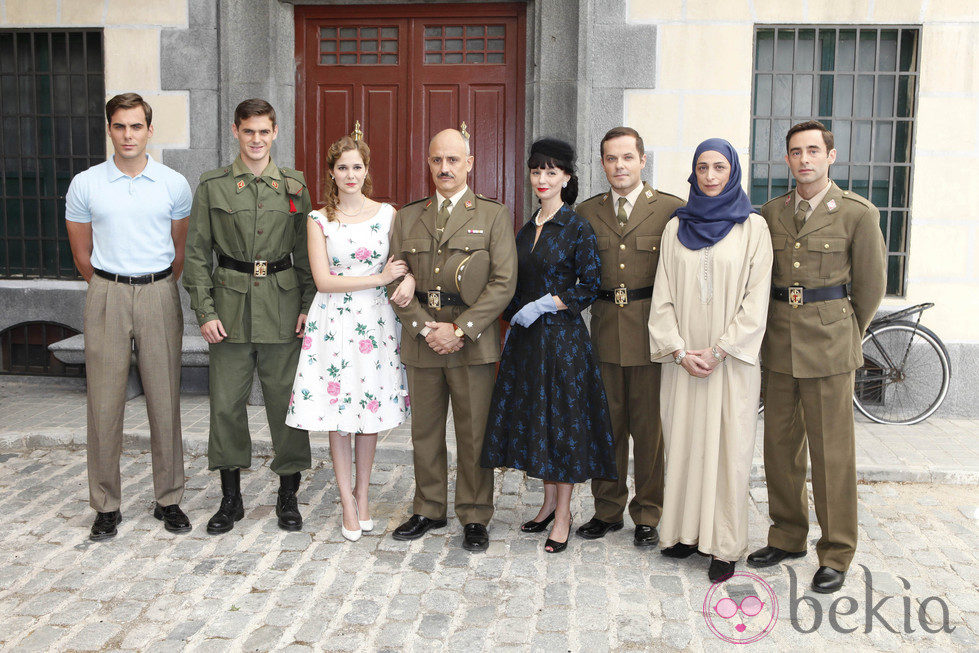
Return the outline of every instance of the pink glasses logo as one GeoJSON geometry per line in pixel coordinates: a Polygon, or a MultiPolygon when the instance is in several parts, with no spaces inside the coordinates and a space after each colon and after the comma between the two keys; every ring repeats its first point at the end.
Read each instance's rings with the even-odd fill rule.
{"type": "Polygon", "coordinates": [[[778,600],[772,588],[763,579],[752,573],[738,572],[725,582],[712,585],[708,591],[703,604],[703,614],[708,627],[715,636],[729,643],[746,644],[758,641],[768,635],[774,627],[778,617],[778,600]]]}

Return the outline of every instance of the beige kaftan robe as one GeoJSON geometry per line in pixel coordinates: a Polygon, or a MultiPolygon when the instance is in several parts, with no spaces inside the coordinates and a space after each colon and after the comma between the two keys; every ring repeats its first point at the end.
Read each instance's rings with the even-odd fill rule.
{"type": "Polygon", "coordinates": [[[651,359],[663,364],[660,401],[666,460],[664,506],[660,527],[661,543],[668,547],[678,542],[697,545],[700,551],[727,561],[737,561],[747,548],[748,486],[753,450],[761,378],[758,356],[766,325],[772,270],[772,245],[766,221],[755,213],[713,246],[694,251],[683,246],[677,238],[678,218],[673,219],[665,226],[649,321],[651,359]],[[698,350],[717,345],[729,355],[706,379],[695,378],[672,362],[674,350],[698,350]]]}

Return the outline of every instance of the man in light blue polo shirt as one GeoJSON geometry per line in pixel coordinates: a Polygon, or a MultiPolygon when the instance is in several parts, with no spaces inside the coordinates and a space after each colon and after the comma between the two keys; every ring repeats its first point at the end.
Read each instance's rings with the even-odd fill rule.
{"type": "Polygon", "coordinates": [[[66,199],[67,230],[75,265],[88,283],[84,316],[87,393],[87,451],[90,505],[98,512],[89,537],[97,541],[113,537],[121,520],[120,460],[126,380],[134,348],[144,391],[151,434],[152,469],[156,502],[153,515],[172,533],[190,532],[191,524],[178,505],[185,489],[179,401],[183,320],[176,279],[181,275],[192,196],[186,178],[145,154],[152,132],[152,109],[137,93],[127,93],[112,97],[106,104],[107,130],[114,148],[114,157],[73,177],[66,199]]]}

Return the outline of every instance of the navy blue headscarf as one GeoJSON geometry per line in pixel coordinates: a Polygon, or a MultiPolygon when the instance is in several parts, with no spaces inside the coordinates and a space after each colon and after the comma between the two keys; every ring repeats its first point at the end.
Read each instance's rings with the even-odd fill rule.
{"type": "Polygon", "coordinates": [[[711,138],[701,143],[696,149],[693,159],[693,171],[688,179],[691,187],[686,205],[676,210],[674,214],[679,217],[678,238],[685,247],[692,250],[698,250],[715,244],[725,237],[736,224],[743,223],[753,211],[752,204],[741,186],[741,170],[737,152],[728,141],[718,138],[711,138]],[[704,151],[716,151],[726,158],[731,168],[731,173],[727,184],[719,195],[711,197],[700,191],[695,172],[698,158],[704,151]]]}

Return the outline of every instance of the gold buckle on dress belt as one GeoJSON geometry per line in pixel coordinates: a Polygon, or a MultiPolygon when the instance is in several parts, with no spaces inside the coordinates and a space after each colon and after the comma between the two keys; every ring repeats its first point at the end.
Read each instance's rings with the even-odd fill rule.
{"type": "Polygon", "coordinates": [[[268,260],[255,260],[253,263],[253,277],[267,277],[268,273],[268,260]]]}
{"type": "Polygon", "coordinates": [[[790,286],[788,289],[788,302],[791,307],[795,308],[803,305],[803,292],[804,288],[801,286],[790,286]]]}
{"type": "Polygon", "coordinates": [[[441,310],[441,292],[438,290],[428,290],[428,307],[437,310],[441,310]]]}
{"type": "Polygon", "coordinates": [[[628,289],[624,287],[620,287],[613,290],[614,302],[617,306],[622,307],[629,303],[628,294],[628,289]]]}

